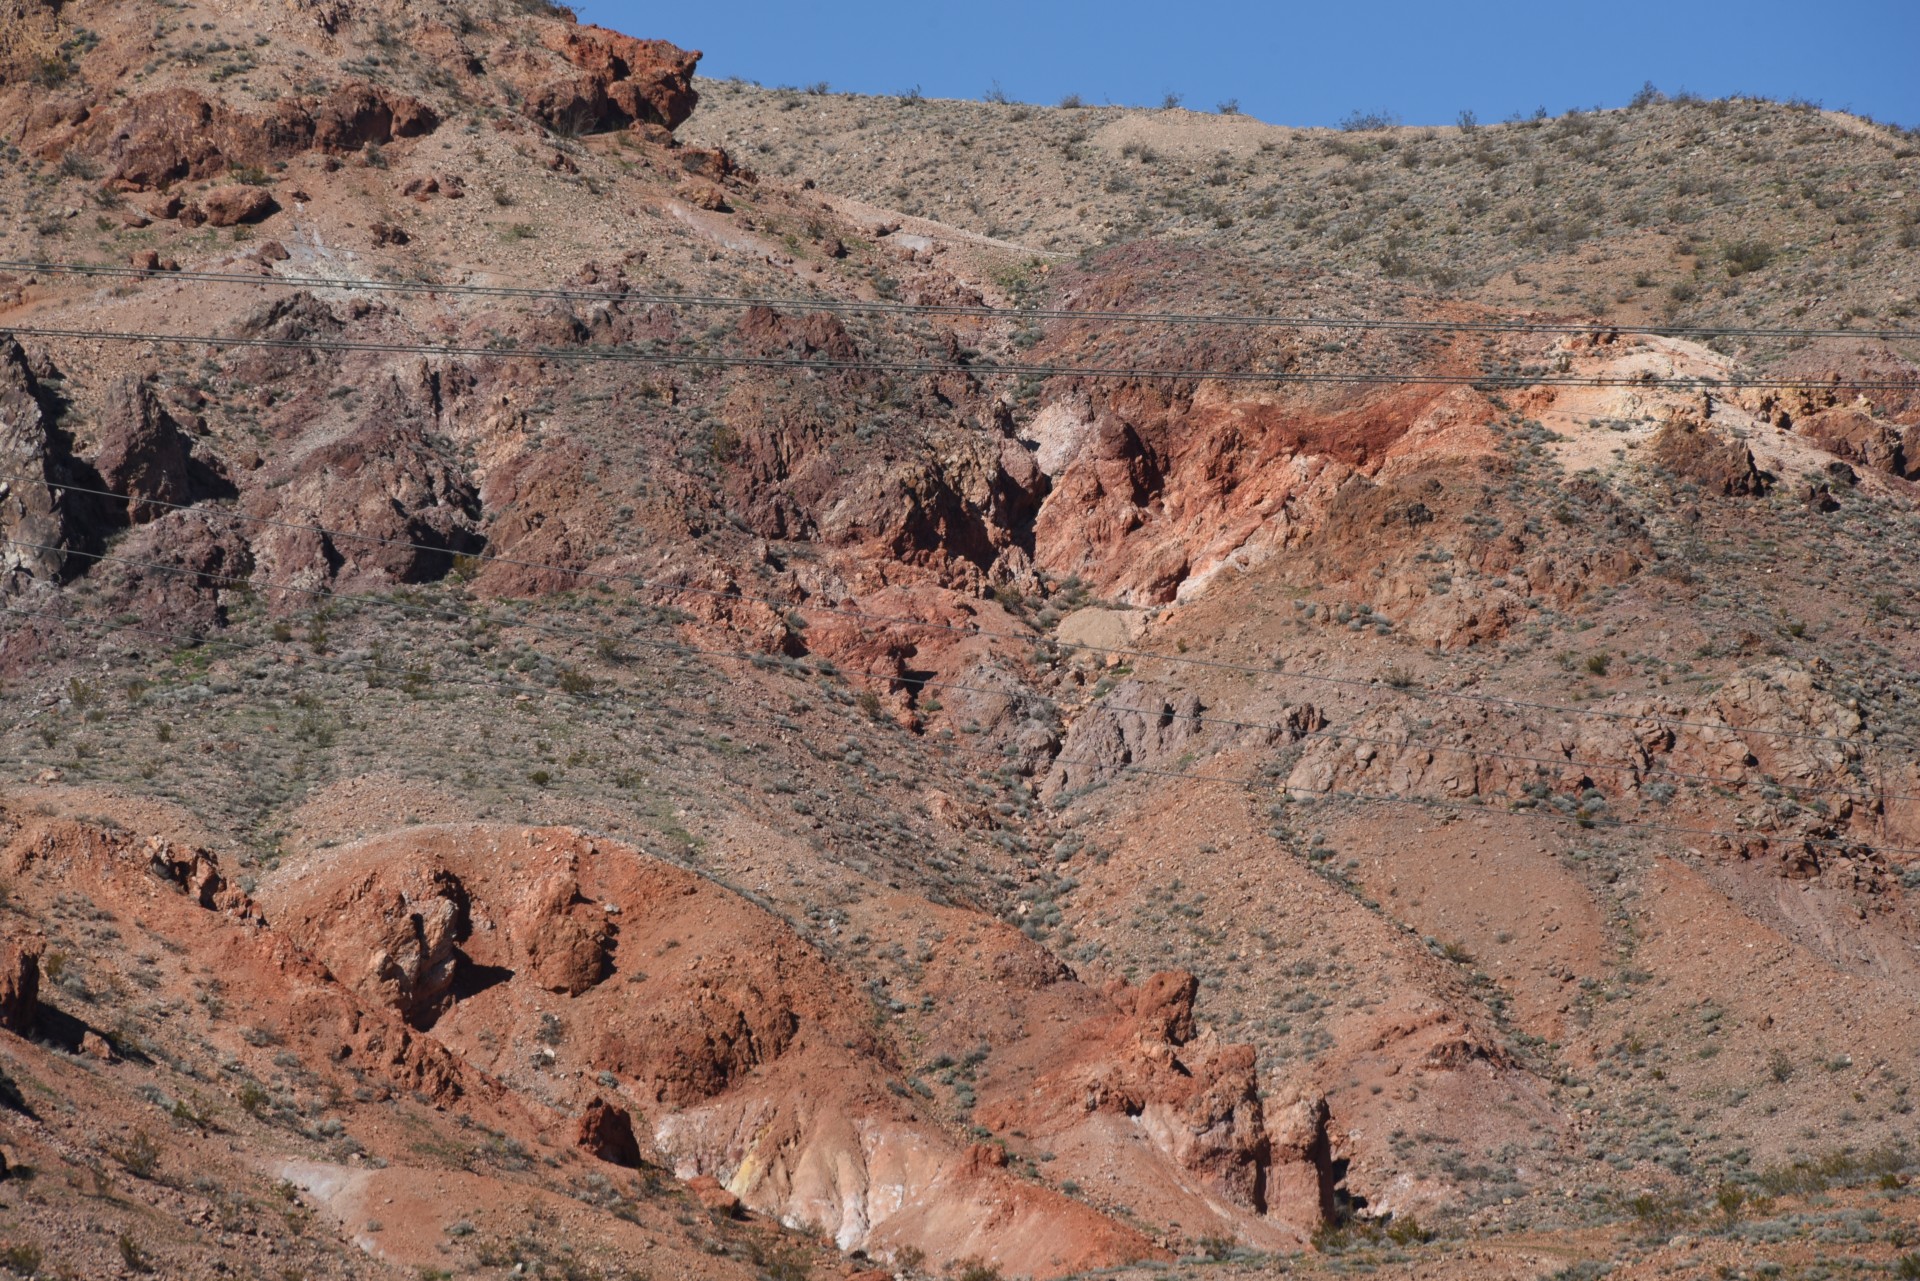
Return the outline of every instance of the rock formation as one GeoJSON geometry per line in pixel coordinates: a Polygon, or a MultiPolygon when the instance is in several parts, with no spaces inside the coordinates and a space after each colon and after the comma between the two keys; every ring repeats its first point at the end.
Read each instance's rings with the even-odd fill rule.
{"type": "Polygon", "coordinates": [[[44,940],[36,935],[16,934],[8,936],[0,946],[0,1027],[17,1035],[28,1035],[35,1030],[39,1009],[40,962],[45,948],[44,940]]]}

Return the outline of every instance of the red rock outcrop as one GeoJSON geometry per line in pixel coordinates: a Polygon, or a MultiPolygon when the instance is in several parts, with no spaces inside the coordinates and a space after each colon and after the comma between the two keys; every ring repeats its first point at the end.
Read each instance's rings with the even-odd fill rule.
{"type": "Polygon", "coordinates": [[[31,1034],[37,1022],[40,961],[44,951],[44,940],[36,934],[11,934],[0,946],[0,1027],[19,1035],[31,1034]]]}
{"type": "MultiPolygon", "coordinates": [[[[239,166],[258,167],[308,150],[349,151],[428,133],[438,126],[437,113],[417,99],[356,81],[339,87],[324,97],[285,98],[264,116],[254,116],[188,88],[176,87],[132,98],[123,105],[103,109],[69,131],[51,131],[37,144],[41,151],[79,145],[102,155],[110,167],[110,182],[127,191],[162,190],[177,182],[212,178],[239,166]]],[[[257,207],[249,217],[265,212],[257,207]]]]}
{"type": "Polygon", "coordinates": [[[205,213],[208,225],[221,228],[260,221],[277,211],[278,205],[270,194],[259,187],[247,186],[227,186],[210,191],[202,198],[201,206],[205,213]]]}
{"type": "Polygon", "coordinates": [[[186,504],[191,498],[188,445],[178,425],[157,400],[150,385],[141,379],[125,378],[116,384],[109,398],[94,466],[105,488],[126,497],[125,511],[128,522],[142,525],[166,515],[169,505],[186,504]]]}
{"type": "Polygon", "coordinates": [[[641,1151],[634,1131],[631,1115],[624,1109],[596,1095],[583,1112],[576,1127],[575,1145],[600,1160],[620,1166],[636,1167],[641,1164],[641,1151]]]}
{"type": "Polygon", "coordinates": [[[1767,481],[1758,469],[1750,449],[1740,443],[1721,439],[1697,420],[1686,416],[1674,416],[1662,427],[1651,444],[1652,461],[1677,477],[1698,485],[1708,492],[1728,497],[1760,495],[1766,493],[1767,481]]]}
{"type": "MultiPolygon", "coordinates": [[[[383,919],[354,903],[353,890],[368,879],[451,874],[466,886],[476,927],[464,945],[473,978],[433,1023],[430,1040],[515,1079],[529,1071],[521,1047],[534,1040],[540,1059],[613,1074],[635,1096],[655,1100],[654,1140],[678,1175],[757,1211],[822,1224],[845,1248],[890,1249],[911,1244],[941,1259],[979,1255],[1036,1276],[1154,1255],[1151,1242],[1069,1198],[977,1160],[887,1084],[898,1070],[873,1029],[869,1001],[856,985],[775,918],[716,885],[627,849],[561,829],[417,828],[328,854],[323,863],[292,870],[261,890],[279,928],[315,947],[341,973],[357,973],[381,943],[383,919]],[[545,938],[587,911],[619,924],[603,981],[584,987],[552,983],[545,938]]],[[[1023,967],[1022,985],[1045,989],[1065,982],[1058,961],[1023,967]]],[[[1151,1005],[1151,1026],[1183,1025],[1178,990],[1151,1005]]]]}
{"type": "Polygon", "coordinates": [[[691,80],[701,54],[682,50],[664,41],[636,39],[598,26],[549,26],[543,37],[545,45],[578,69],[579,75],[555,77],[529,89],[523,109],[551,127],[580,133],[601,132],[634,124],[653,125],[669,131],[683,123],[698,102],[691,80]]]}

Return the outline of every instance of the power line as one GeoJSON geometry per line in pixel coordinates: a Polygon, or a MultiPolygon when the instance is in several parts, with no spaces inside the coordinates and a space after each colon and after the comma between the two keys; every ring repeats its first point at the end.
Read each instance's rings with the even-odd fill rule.
{"type": "Polygon", "coordinates": [[[100,331],[17,325],[1,332],[38,339],[312,351],[343,353],[546,360],[586,363],[618,363],[689,369],[751,368],[843,373],[1006,375],[1041,378],[1065,377],[1218,382],[1271,385],[1458,386],[1481,388],[1571,387],[1694,390],[1797,390],[1815,386],[1824,391],[1920,391],[1920,377],[1895,380],[1852,380],[1811,383],[1805,379],[1766,377],[1735,378],[1540,374],[1401,374],[1365,372],[1296,372],[1140,367],[817,359],[781,357],[667,355],[618,346],[571,348],[358,341],[316,338],[293,339],[152,332],[100,331]]]}
{"type": "Polygon", "coordinates": [[[1517,320],[1427,321],[1327,316],[1096,310],[897,303],[812,297],[698,295],[681,292],[648,293],[630,289],[601,289],[255,275],[235,272],[149,269],[112,264],[76,264],[0,259],[0,270],[93,277],[424,295],[482,296],[512,299],[625,303],[634,305],[726,309],[761,307],[866,315],[902,315],[1015,321],[1064,320],[1097,323],[1146,323],[1292,329],[1335,329],[1424,333],[1559,334],[1573,332],[1690,338],[1846,338],[1891,341],[1920,340],[1920,331],[1892,330],[1623,325],[1597,321],[1546,322],[1517,320]]]}
{"type": "MultiPolygon", "coordinates": [[[[647,579],[641,575],[588,569],[562,570],[543,562],[483,553],[476,560],[553,572],[641,589],[703,596],[730,602],[759,604],[780,612],[804,611],[889,626],[915,627],[964,636],[1006,640],[1135,661],[1151,661],[1375,692],[1382,686],[1378,681],[1301,672],[1120,647],[1112,647],[922,620],[902,615],[884,615],[837,606],[800,604],[723,589],[703,588],[647,579]]],[[[1758,737],[1856,747],[1874,745],[1868,740],[1803,731],[1773,730],[1659,715],[1616,712],[1424,686],[1391,686],[1403,697],[1428,697],[1576,717],[1753,735],[1758,737]]],[[[36,479],[32,481],[52,489],[241,522],[247,522],[380,546],[447,556],[456,555],[446,548],[328,528],[320,525],[247,515],[222,509],[121,495],[110,491],[36,479]]],[[[16,544],[63,554],[67,549],[31,544],[16,544]]]]}
{"type": "MultiPolygon", "coordinates": [[[[1769,839],[1777,835],[1814,846],[1844,850],[1862,847],[1886,854],[1920,854],[1920,847],[1889,846],[1867,841],[1822,836],[1684,826],[1629,819],[1608,822],[1593,816],[1568,816],[1551,809],[1500,810],[1476,803],[1402,794],[1294,787],[1263,774],[1248,776],[1211,774],[1132,763],[1119,764],[1072,758],[1063,763],[1090,765],[1112,772],[1230,786],[1250,791],[1269,789],[1285,791],[1296,798],[1303,792],[1317,799],[1372,804],[1403,804],[1441,810],[1454,815],[1466,810],[1493,817],[1544,821],[1598,833],[1653,832],[1682,836],[1769,839]]],[[[1007,754],[1000,750],[973,747],[950,741],[934,743],[931,751],[988,757],[1005,762],[1007,754]]],[[[725,714],[730,723],[764,724],[791,731],[792,722],[731,712],[725,714]]],[[[623,697],[626,692],[562,691],[562,696],[585,700],[623,697]]],[[[484,680],[446,676],[435,679],[468,686],[507,685],[507,678],[484,680]]],[[[376,597],[352,598],[365,603],[405,604],[376,597]]],[[[552,695],[545,687],[521,685],[520,691],[552,695]]],[[[325,591],[287,587],[276,589],[328,596],[325,591]]],[[[190,575],[197,572],[183,567],[155,566],[190,575]]],[[[253,647],[237,641],[221,642],[239,648],[253,647]]],[[[688,648],[687,653],[706,652],[688,648]]]]}

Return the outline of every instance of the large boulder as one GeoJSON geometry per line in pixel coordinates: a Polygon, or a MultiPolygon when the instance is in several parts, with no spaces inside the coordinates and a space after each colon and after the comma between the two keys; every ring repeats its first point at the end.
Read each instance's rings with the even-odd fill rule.
{"type": "Polygon", "coordinates": [[[191,497],[188,444],[178,425],[157,400],[149,383],[130,377],[117,383],[110,394],[95,467],[105,488],[126,497],[128,523],[146,523],[164,515],[169,505],[187,504],[191,497]]]}
{"type": "Polygon", "coordinates": [[[1758,496],[1766,493],[1767,479],[1759,470],[1750,449],[1740,442],[1722,439],[1697,419],[1678,414],[1666,422],[1652,440],[1653,462],[1681,480],[1699,485],[1703,490],[1723,496],[1758,496]]]}
{"type": "Polygon", "coordinates": [[[595,986],[605,977],[609,967],[611,939],[601,908],[582,899],[575,875],[559,871],[534,883],[509,917],[509,933],[521,960],[515,968],[546,990],[577,996],[595,986]]]}
{"type": "Polygon", "coordinates": [[[260,221],[276,212],[279,207],[271,195],[261,188],[252,186],[227,186],[211,191],[203,198],[202,207],[209,225],[221,228],[260,221]]]}
{"type": "Polygon", "coordinates": [[[691,80],[701,53],[685,51],[665,41],[637,39],[595,26],[566,26],[550,29],[544,43],[578,69],[578,74],[555,77],[529,91],[526,101],[527,110],[548,125],[578,132],[598,132],[639,124],[672,130],[685,121],[698,101],[691,80]]]}
{"type": "Polygon", "coordinates": [[[49,483],[67,480],[63,457],[41,408],[37,384],[21,347],[10,339],[0,339],[0,540],[0,593],[17,591],[33,580],[57,580],[66,565],[69,529],[67,496],[49,483]]]}
{"type": "Polygon", "coordinates": [[[0,1028],[22,1035],[30,1033],[37,1023],[40,961],[44,948],[44,941],[36,935],[23,935],[8,938],[0,946],[0,1028]]]}
{"type": "Polygon", "coordinates": [[[626,1110],[599,1097],[594,1097],[578,1121],[575,1139],[576,1146],[605,1162],[626,1167],[638,1167],[641,1163],[641,1154],[630,1115],[626,1110]]]}

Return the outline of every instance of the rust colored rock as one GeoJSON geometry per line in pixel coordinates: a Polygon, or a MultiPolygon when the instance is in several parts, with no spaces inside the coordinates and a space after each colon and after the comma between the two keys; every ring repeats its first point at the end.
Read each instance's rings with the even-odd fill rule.
{"type": "Polygon", "coordinates": [[[1892,424],[1879,419],[1862,407],[1852,405],[1823,410],[1800,419],[1794,429],[1841,460],[1892,475],[1910,478],[1920,473],[1920,460],[1910,456],[1906,434],[1892,424]]]}
{"type": "Polygon", "coordinates": [[[523,969],[540,987],[576,997],[599,983],[606,973],[609,961],[609,937],[603,915],[597,907],[580,899],[578,881],[570,874],[556,873],[537,883],[511,917],[510,933],[524,957],[523,969]]]}
{"type": "Polygon", "coordinates": [[[712,212],[731,212],[731,207],[727,201],[724,191],[710,183],[697,182],[689,184],[682,189],[682,195],[693,207],[712,212]]]}
{"type": "Polygon", "coordinates": [[[758,354],[791,353],[805,356],[822,355],[833,361],[852,361],[859,359],[860,349],[837,317],[825,312],[813,312],[798,317],[785,314],[764,306],[754,306],[742,314],[737,331],[740,339],[758,354]]]}
{"type": "Polygon", "coordinates": [[[576,1130],[575,1145],[603,1161],[626,1167],[638,1167],[641,1163],[641,1155],[630,1115],[626,1110],[599,1097],[594,1097],[580,1117],[576,1130]]]}
{"type": "MultiPolygon", "coordinates": [[[[665,41],[637,39],[593,25],[550,28],[545,43],[586,74],[580,84],[572,87],[577,96],[567,100],[569,105],[594,104],[595,110],[589,119],[594,132],[639,123],[675,129],[691,114],[699,98],[691,82],[701,53],[685,51],[665,41]]],[[[548,124],[559,123],[536,108],[532,112],[548,124]]]]}
{"type": "Polygon", "coordinates": [[[699,1175],[689,1180],[686,1186],[691,1195],[706,1209],[715,1214],[734,1219],[745,1217],[739,1198],[725,1188],[717,1179],[707,1175],[699,1175]]]}
{"type": "Polygon", "coordinates": [[[150,385],[140,379],[121,379],[110,394],[100,449],[94,464],[105,487],[127,498],[126,515],[130,523],[146,523],[166,513],[168,504],[187,504],[191,495],[188,446],[177,424],[156,399],[150,385]]]}
{"type": "Polygon", "coordinates": [[[1132,991],[1132,1008],[1137,1017],[1156,1035],[1175,1045],[1184,1045],[1193,1038],[1195,1031],[1193,1008],[1198,991],[1198,979],[1187,971],[1166,971],[1157,973],[1132,991]]]}
{"type": "Polygon", "coordinates": [[[312,110],[312,145],[330,151],[359,150],[369,145],[382,145],[395,139],[418,136],[431,132],[439,123],[437,114],[423,102],[403,95],[394,95],[365,83],[350,83],[334,90],[312,110]]]}
{"type": "Polygon", "coordinates": [[[203,204],[208,224],[215,227],[228,227],[260,221],[272,215],[279,207],[270,194],[261,188],[249,186],[232,186],[215,189],[205,196],[203,204]]]}
{"type": "Polygon", "coordinates": [[[0,948],[0,1028],[22,1035],[30,1033],[37,1023],[40,963],[45,941],[35,933],[8,938],[0,948]]]}
{"type": "Polygon", "coordinates": [[[962,1159],[962,1171],[971,1176],[978,1176],[992,1170],[1005,1169],[1008,1165],[1009,1159],[1005,1148],[997,1144],[975,1143],[968,1147],[962,1159]]]}
{"type": "Polygon", "coordinates": [[[162,190],[176,182],[208,179],[239,166],[257,166],[309,150],[348,151],[432,132],[440,123],[436,112],[420,100],[355,82],[338,87],[322,99],[288,98],[259,118],[188,88],[174,88],[134,98],[116,110],[96,113],[84,126],[87,145],[111,164],[110,183],[124,190],[162,190]]]}
{"type": "MultiPolygon", "coordinates": [[[[263,157],[261,131],[192,89],[174,88],[132,99],[120,115],[112,144],[115,160],[110,180],[121,187],[138,190],[160,190],[175,182],[208,178],[224,170],[230,163],[252,163],[263,157]]],[[[179,213],[177,198],[169,198],[173,213],[153,212],[155,217],[172,217],[179,213]]]]}
{"type": "Polygon", "coordinates": [[[1668,421],[1653,438],[1651,451],[1655,463],[1681,479],[1693,482],[1710,492],[1725,496],[1759,496],[1766,492],[1767,480],[1758,469],[1750,449],[1739,442],[1722,440],[1695,419],[1677,415],[1668,421]]]}
{"type": "Polygon", "coordinates": [[[94,1030],[88,1029],[83,1033],[79,1048],[81,1053],[103,1063],[111,1063],[116,1061],[117,1057],[110,1042],[94,1030]]]}

